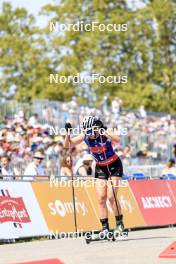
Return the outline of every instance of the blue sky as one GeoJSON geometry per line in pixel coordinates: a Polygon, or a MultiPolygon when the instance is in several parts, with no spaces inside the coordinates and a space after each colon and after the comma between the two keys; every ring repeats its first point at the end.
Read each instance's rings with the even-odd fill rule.
{"type": "Polygon", "coordinates": [[[1,0],[0,1],[1,3],[7,1],[5,2],[9,2],[13,5],[11,6],[18,7],[24,7],[30,12],[36,15],[37,15],[37,14],[42,6],[46,4],[54,2],[55,1],[49,0],[3,0],[5,1],[1,0]]]}
{"type": "MultiPolygon", "coordinates": [[[[39,26],[43,26],[46,25],[47,21],[47,18],[45,17],[39,16],[38,13],[40,11],[41,7],[47,4],[57,3],[60,1],[58,0],[5,0],[6,2],[10,2],[14,7],[24,7],[31,13],[36,17],[37,23],[39,26]]],[[[143,3],[141,3],[141,0],[128,0],[128,2],[130,5],[131,6],[137,6],[139,7],[143,6],[143,3]]],[[[0,0],[0,8],[4,1],[4,0],[0,0]]]]}
{"type": "Polygon", "coordinates": [[[55,1],[53,0],[4,0],[6,1],[0,0],[0,6],[1,8],[2,2],[10,2],[13,7],[25,7],[28,11],[28,12],[33,14],[36,18],[38,25],[43,26],[46,24],[46,17],[39,16],[38,13],[40,11],[41,7],[47,4],[51,3],[55,3],[55,1]]]}

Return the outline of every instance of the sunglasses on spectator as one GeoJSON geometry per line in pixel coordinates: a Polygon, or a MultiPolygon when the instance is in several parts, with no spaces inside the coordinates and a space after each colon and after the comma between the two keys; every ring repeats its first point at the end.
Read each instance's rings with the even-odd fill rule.
{"type": "Polygon", "coordinates": [[[37,157],[33,157],[38,160],[43,160],[44,158],[37,157]]]}

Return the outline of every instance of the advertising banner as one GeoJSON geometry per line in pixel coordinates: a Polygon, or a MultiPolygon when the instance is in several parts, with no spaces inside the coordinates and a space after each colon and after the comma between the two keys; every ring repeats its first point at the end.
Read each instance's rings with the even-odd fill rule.
{"type": "Polygon", "coordinates": [[[154,225],[162,225],[175,224],[176,222],[176,201],[172,192],[171,191],[174,187],[169,183],[170,189],[168,186],[168,181],[160,180],[145,180],[141,181],[130,181],[129,183],[132,191],[141,211],[143,215],[145,221],[147,225],[151,226],[154,225]]]}
{"type": "Polygon", "coordinates": [[[127,187],[123,187],[119,188],[118,193],[118,198],[122,211],[122,213],[124,217],[124,223],[126,228],[129,228],[146,226],[146,224],[143,216],[141,212],[138,204],[129,186],[129,184],[127,187]]]}
{"type": "Polygon", "coordinates": [[[44,219],[37,200],[34,194],[30,183],[20,182],[12,182],[6,181],[8,182],[0,182],[0,239],[5,239],[34,236],[40,236],[48,234],[48,229],[46,223],[44,219]]]}
{"type": "Polygon", "coordinates": [[[59,232],[63,231],[66,232],[75,231],[74,216],[74,211],[72,197],[72,189],[68,187],[60,187],[60,185],[58,181],[58,186],[52,185],[51,184],[51,187],[49,182],[33,182],[32,185],[34,192],[39,203],[44,217],[46,221],[48,228],[50,232],[59,232]]]}
{"type": "MultiPolygon", "coordinates": [[[[33,189],[38,200],[42,211],[48,226],[50,233],[69,232],[75,232],[74,213],[73,195],[72,190],[72,185],[71,181],[58,181],[57,183],[41,182],[33,182],[32,185],[33,189]]],[[[101,227],[99,220],[98,202],[96,193],[93,182],[88,180],[87,181],[75,180],[73,184],[74,184],[75,202],[76,218],[77,222],[77,231],[99,230],[101,227]]]]}
{"type": "MultiPolygon", "coordinates": [[[[50,232],[58,233],[61,232],[75,232],[74,215],[74,210],[72,190],[72,185],[71,181],[65,181],[59,182],[59,180],[56,184],[47,182],[33,182],[32,186],[37,198],[46,221],[50,232]]],[[[75,201],[75,205],[77,225],[78,231],[98,230],[102,228],[99,220],[99,215],[98,200],[94,184],[89,180],[85,181],[79,181],[75,180],[74,183],[75,201]]],[[[142,215],[139,209],[139,207],[128,185],[119,188],[118,194],[118,198],[121,206],[124,217],[125,227],[130,227],[145,226],[146,224],[142,215]]],[[[109,201],[107,200],[108,213],[110,228],[115,228],[115,218],[109,201]]]]}
{"type": "MultiPolygon", "coordinates": [[[[143,217],[140,211],[137,203],[129,187],[128,183],[127,181],[127,185],[123,185],[119,187],[117,195],[122,211],[122,212],[124,219],[124,223],[126,228],[131,227],[145,226],[146,225],[143,217]]],[[[86,191],[89,198],[94,208],[95,215],[94,224],[96,224],[95,229],[100,229],[101,227],[100,223],[99,222],[99,215],[98,200],[95,188],[86,188],[86,191]]],[[[112,230],[115,226],[115,219],[114,214],[109,201],[107,199],[108,216],[110,227],[112,230]]],[[[93,220],[94,219],[90,220],[93,221],[93,220]]]]}
{"type": "MultiPolygon", "coordinates": [[[[72,185],[71,181],[59,181],[55,183],[47,182],[0,182],[0,239],[5,239],[56,234],[63,232],[75,232],[73,193],[72,185]]],[[[141,227],[145,226],[175,224],[176,222],[176,181],[150,180],[144,181],[129,181],[127,185],[123,185],[119,188],[117,196],[121,207],[124,218],[124,223],[126,228],[141,227]]],[[[96,192],[95,185],[90,180],[83,181],[74,181],[75,204],[77,227],[77,232],[102,229],[99,220],[99,215],[98,198],[96,192]]],[[[115,228],[115,217],[109,201],[107,199],[108,215],[110,228],[115,228]]]]}
{"type": "Polygon", "coordinates": [[[176,204],[176,180],[168,180],[167,182],[167,186],[171,194],[173,199],[175,202],[176,204]]]}
{"type": "Polygon", "coordinates": [[[97,206],[96,207],[97,202],[96,191],[95,193],[94,183],[90,180],[91,181],[86,180],[88,181],[79,181],[79,187],[76,187],[75,190],[75,195],[77,200],[81,202],[82,206],[82,212],[81,214],[79,209],[79,213],[77,209],[77,222],[79,230],[85,230],[83,231],[94,230],[99,230],[101,227],[99,220],[99,214],[97,206]],[[92,201],[92,196],[95,197],[92,201]],[[84,212],[83,209],[83,208],[85,208],[84,212]]]}

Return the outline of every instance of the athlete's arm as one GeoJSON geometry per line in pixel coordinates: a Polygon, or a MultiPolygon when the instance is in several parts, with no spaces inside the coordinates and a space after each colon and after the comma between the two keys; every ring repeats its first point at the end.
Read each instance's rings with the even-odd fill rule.
{"type": "Polygon", "coordinates": [[[64,147],[66,148],[73,147],[79,144],[83,141],[84,137],[84,134],[81,134],[73,138],[70,138],[70,135],[66,135],[64,143],[64,147]]]}
{"type": "Polygon", "coordinates": [[[79,144],[83,141],[84,137],[84,134],[81,134],[73,138],[70,137],[70,133],[72,130],[72,126],[71,124],[67,122],[65,125],[65,129],[67,133],[64,141],[64,147],[67,148],[73,147],[79,144]]]}
{"type": "Polygon", "coordinates": [[[110,129],[107,129],[106,125],[105,127],[102,121],[100,120],[96,120],[94,125],[96,126],[94,127],[98,126],[100,130],[103,129],[103,134],[112,141],[116,143],[119,142],[119,138],[117,134],[113,133],[110,129]]]}
{"type": "Polygon", "coordinates": [[[116,143],[118,143],[120,141],[119,136],[111,131],[110,132],[107,128],[107,130],[105,130],[105,134],[104,135],[112,141],[116,143]]]}

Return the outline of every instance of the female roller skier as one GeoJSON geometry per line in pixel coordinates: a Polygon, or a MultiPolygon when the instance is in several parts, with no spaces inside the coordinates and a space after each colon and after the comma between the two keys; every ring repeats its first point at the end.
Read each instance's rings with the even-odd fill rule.
{"type": "MultiPolygon", "coordinates": [[[[78,135],[72,138],[71,139],[69,133],[66,134],[64,145],[66,148],[73,147],[78,144],[84,141],[87,145],[91,154],[96,162],[95,170],[96,186],[96,190],[98,198],[99,209],[100,217],[100,221],[102,225],[102,229],[98,235],[98,237],[105,237],[109,234],[108,211],[106,203],[107,199],[109,200],[111,206],[115,216],[116,223],[116,227],[114,230],[114,234],[118,236],[123,235],[124,227],[123,221],[123,217],[119,203],[117,199],[117,194],[119,183],[122,177],[123,173],[123,168],[122,163],[120,159],[114,151],[112,146],[112,142],[119,143],[119,138],[116,134],[111,131],[106,130],[101,120],[100,120],[93,116],[88,116],[84,118],[82,126],[84,133],[78,135]]],[[[66,123],[65,126],[67,132],[71,131],[72,127],[70,123],[66,123]]]]}

